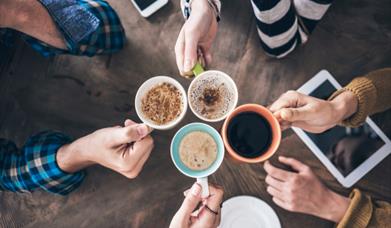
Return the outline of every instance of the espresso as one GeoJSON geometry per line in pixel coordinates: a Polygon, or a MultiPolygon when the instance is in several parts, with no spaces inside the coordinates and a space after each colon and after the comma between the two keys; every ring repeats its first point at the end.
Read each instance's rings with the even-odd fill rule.
{"type": "Polygon", "coordinates": [[[202,116],[207,119],[217,119],[225,115],[232,109],[234,98],[233,88],[230,88],[229,84],[222,79],[217,73],[211,73],[210,76],[195,82],[190,89],[189,96],[189,102],[194,111],[198,114],[202,116]]]}
{"type": "Polygon", "coordinates": [[[272,132],[271,127],[269,123],[264,117],[259,114],[255,112],[244,112],[237,115],[232,118],[228,125],[227,130],[228,141],[233,150],[240,155],[247,158],[253,158],[258,157],[265,153],[268,148],[270,147],[272,139],[272,132]]]}
{"type": "Polygon", "coordinates": [[[185,135],[180,143],[179,149],[179,153],[180,159],[183,163],[186,166],[190,169],[199,171],[204,170],[210,167],[217,158],[217,145],[215,141],[212,136],[207,133],[200,131],[195,131],[185,135]]]}

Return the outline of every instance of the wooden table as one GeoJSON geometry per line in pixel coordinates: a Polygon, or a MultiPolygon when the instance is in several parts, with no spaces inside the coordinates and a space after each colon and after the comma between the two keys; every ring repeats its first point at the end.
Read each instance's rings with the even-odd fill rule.
{"type": "MultiPolygon", "coordinates": [[[[148,20],[142,18],[128,0],[111,0],[112,5],[118,12],[127,31],[128,44],[124,50],[117,54],[92,58],[67,56],[45,59],[20,42],[14,47],[14,54],[10,54],[2,64],[0,78],[0,137],[14,139],[20,146],[29,135],[45,129],[58,129],[77,138],[99,128],[119,124],[126,118],[138,120],[132,103],[137,89],[149,76],[168,75],[175,77],[187,88],[190,82],[178,76],[174,56],[174,44],[183,21],[179,9],[179,1],[175,0],[148,20]]],[[[352,2],[344,0],[335,2],[306,45],[300,48],[286,58],[279,60],[268,58],[260,48],[255,27],[255,21],[249,1],[235,1],[223,2],[223,13],[218,36],[214,45],[214,60],[210,68],[224,71],[233,77],[239,89],[239,104],[252,102],[268,105],[286,90],[297,88],[322,69],[328,69],[342,85],[348,83],[353,77],[381,67],[390,66],[391,52],[391,4],[389,0],[372,1],[362,0],[352,2]]],[[[116,173],[98,166],[89,168],[86,180],[79,189],[66,197],[56,196],[40,191],[30,194],[0,193],[0,226],[5,227],[166,227],[183,199],[182,191],[191,186],[193,180],[182,175],[175,168],[169,156],[169,142],[180,126],[168,131],[154,131],[155,148],[139,177],[132,181],[116,173]]],[[[250,195],[258,197],[270,204],[278,214],[283,227],[333,227],[332,223],[311,216],[288,212],[275,205],[266,191],[265,174],[261,164],[250,165],[233,163],[225,159],[222,167],[209,179],[225,187],[225,199],[239,195],[250,195]]],[[[342,188],[291,129],[283,133],[282,143],[277,154],[292,156],[311,166],[327,186],[346,195],[352,190],[342,188]]],[[[354,186],[380,199],[391,201],[391,157],[388,157],[354,186]]],[[[391,111],[373,117],[375,121],[391,138],[391,111]]],[[[199,120],[190,111],[180,125],[199,120]]],[[[219,129],[222,123],[212,125],[219,129]]]]}

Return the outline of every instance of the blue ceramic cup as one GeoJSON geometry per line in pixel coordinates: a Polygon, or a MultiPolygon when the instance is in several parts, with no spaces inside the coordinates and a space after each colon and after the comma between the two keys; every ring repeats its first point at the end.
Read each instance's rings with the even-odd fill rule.
{"type": "Polygon", "coordinates": [[[219,132],[212,127],[206,124],[202,123],[194,122],[196,123],[191,123],[181,128],[175,135],[172,140],[170,149],[171,153],[171,157],[177,169],[181,172],[187,176],[197,179],[197,183],[201,184],[202,190],[202,197],[209,197],[208,179],[207,177],[215,172],[220,166],[224,158],[224,144],[219,132]],[[183,138],[188,134],[195,131],[199,131],[207,133],[213,138],[216,143],[217,147],[217,155],[216,159],[208,169],[202,170],[193,170],[189,168],[182,162],[180,158],[179,151],[180,144],[183,138]]]}

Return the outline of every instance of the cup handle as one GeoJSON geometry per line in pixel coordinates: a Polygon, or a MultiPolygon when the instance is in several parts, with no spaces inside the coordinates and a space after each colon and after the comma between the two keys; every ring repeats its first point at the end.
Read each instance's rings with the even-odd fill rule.
{"type": "Polygon", "coordinates": [[[209,196],[209,190],[208,181],[208,177],[203,177],[201,178],[197,178],[197,181],[196,182],[201,185],[202,189],[201,197],[204,198],[210,197],[209,196]]]}
{"type": "Polygon", "coordinates": [[[195,77],[199,75],[203,72],[204,72],[204,70],[200,62],[198,60],[196,64],[193,68],[192,71],[195,77]]]}

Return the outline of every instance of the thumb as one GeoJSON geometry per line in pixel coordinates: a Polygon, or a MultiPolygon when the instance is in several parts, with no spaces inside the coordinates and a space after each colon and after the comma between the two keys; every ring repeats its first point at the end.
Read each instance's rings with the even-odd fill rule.
{"type": "Polygon", "coordinates": [[[296,159],[282,156],[279,156],[278,159],[283,164],[291,166],[293,169],[299,172],[307,171],[305,170],[310,167],[297,160],[296,159]]]}
{"type": "Polygon", "coordinates": [[[309,114],[308,110],[304,105],[303,107],[295,108],[283,108],[280,112],[280,116],[282,120],[289,121],[289,122],[302,121],[307,119],[309,114]]]}
{"type": "Polygon", "coordinates": [[[198,40],[193,37],[193,34],[187,33],[185,35],[185,42],[184,61],[184,71],[185,73],[189,73],[195,65],[197,60],[197,52],[198,40]]]}
{"type": "Polygon", "coordinates": [[[192,212],[194,211],[201,200],[201,190],[202,190],[200,185],[196,183],[194,183],[190,190],[190,192],[186,195],[185,199],[182,204],[179,210],[178,209],[178,214],[180,214],[181,218],[187,220],[188,220],[192,212]]]}
{"type": "Polygon", "coordinates": [[[139,140],[143,138],[149,134],[150,133],[150,129],[147,125],[143,124],[133,124],[125,127],[116,129],[116,131],[114,135],[115,139],[113,141],[117,144],[122,144],[134,142],[139,140]]]}

